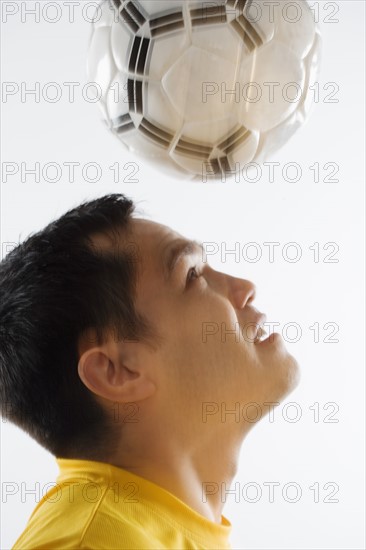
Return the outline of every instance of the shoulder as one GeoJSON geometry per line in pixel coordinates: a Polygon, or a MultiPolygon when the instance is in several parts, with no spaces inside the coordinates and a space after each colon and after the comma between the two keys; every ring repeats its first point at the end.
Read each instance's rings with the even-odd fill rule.
{"type": "Polygon", "coordinates": [[[144,510],[141,502],[130,502],[120,498],[120,493],[116,492],[115,487],[93,481],[88,481],[81,479],[56,485],[49,491],[36,507],[31,516],[25,529],[16,542],[12,550],[25,549],[29,550],[78,549],[88,550],[106,549],[152,549],[156,548],[157,541],[151,540],[151,534],[147,535],[144,510]]]}

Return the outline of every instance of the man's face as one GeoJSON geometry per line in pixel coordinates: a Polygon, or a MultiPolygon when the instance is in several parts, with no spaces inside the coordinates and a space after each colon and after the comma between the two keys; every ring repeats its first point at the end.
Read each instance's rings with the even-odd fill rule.
{"type": "MultiPolygon", "coordinates": [[[[255,309],[255,287],[250,281],[233,277],[215,270],[209,266],[199,245],[191,242],[167,227],[147,220],[133,219],[131,224],[133,241],[139,257],[136,308],[152,325],[162,339],[156,351],[151,357],[157,384],[159,398],[167,414],[201,419],[204,412],[219,409],[218,420],[223,409],[233,410],[238,402],[242,408],[251,403],[258,403],[264,415],[268,410],[264,403],[279,401],[297,385],[299,374],[297,362],[287,351],[280,335],[275,335],[260,342],[254,342],[260,325],[266,317],[255,309]]],[[[252,418],[256,416],[255,410],[245,409],[252,418]]]]}

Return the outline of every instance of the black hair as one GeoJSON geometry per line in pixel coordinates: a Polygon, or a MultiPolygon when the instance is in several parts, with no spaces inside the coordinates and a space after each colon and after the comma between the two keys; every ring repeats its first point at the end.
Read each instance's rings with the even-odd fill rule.
{"type": "Polygon", "coordinates": [[[98,234],[108,235],[115,242],[118,234],[128,235],[132,214],[136,206],[122,194],[114,194],[84,203],[68,212],[42,230],[30,236],[10,252],[0,264],[0,413],[26,432],[45,448],[58,457],[103,460],[117,443],[117,426],[77,374],[79,337],[92,327],[99,343],[104,340],[108,331],[113,330],[116,337],[137,340],[149,336],[149,327],[144,318],[135,311],[134,302],[137,274],[136,254],[133,247],[94,247],[92,237],[98,234]]]}

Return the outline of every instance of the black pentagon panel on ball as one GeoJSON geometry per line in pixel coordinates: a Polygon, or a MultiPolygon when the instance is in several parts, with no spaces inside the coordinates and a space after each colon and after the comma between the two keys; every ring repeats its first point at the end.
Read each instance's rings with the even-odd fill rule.
{"type": "Polygon", "coordinates": [[[150,139],[159,145],[166,149],[170,148],[174,138],[174,135],[148,121],[146,118],[143,118],[139,127],[138,130],[144,134],[150,139]]]}
{"type": "Polygon", "coordinates": [[[141,75],[145,75],[146,65],[147,59],[151,40],[147,38],[142,38],[139,36],[135,36],[134,42],[132,47],[129,64],[129,72],[134,73],[141,75]]]}
{"type": "Polygon", "coordinates": [[[178,142],[175,148],[175,151],[180,153],[189,157],[194,157],[200,159],[208,160],[213,150],[213,147],[208,147],[203,144],[198,142],[194,142],[193,140],[189,140],[183,136],[178,142]]]}
{"type": "Polygon", "coordinates": [[[130,114],[125,114],[111,121],[113,129],[118,133],[123,133],[136,128],[131,118],[130,114]]]}
{"type": "Polygon", "coordinates": [[[224,5],[220,6],[209,7],[204,5],[200,8],[192,9],[190,10],[191,22],[192,26],[210,25],[226,23],[227,19],[226,10],[224,5]]]}
{"type": "Polygon", "coordinates": [[[222,150],[227,156],[234,151],[249,138],[251,133],[248,129],[242,126],[238,128],[240,129],[236,129],[223,141],[217,145],[218,149],[222,150]]]}
{"type": "Polygon", "coordinates": [[[142,81],[138,80],[133,80],[129,79],[127,83],[128,98],[129,108],[130,112],[134,112],[139,114],[143,114],[143,85],[142,81]]]}
{"type": "Polygon", "coordinates": [[[226,175],[226,174],[235,172],[235,167],[230,165],[229,160],[227,156],[218,157],[213,159],[208,160],[205,165],[205,173],[215,177],[221,177],[226,175]]]}
{"type": "Polygon", "coordinates": [[[127,24],[134,33],[138,31],[141,26],[143,26],[146,21],[145,17],[137,6],[137,2],[129,1],[124,4],[123,8],[119,11],[121,19],[127,24]]]}
{"type": "Polygon", "coordinates": [[[184,28],[185,23],[184,22],[183,14],[182,10],[174,12],[153,19],[149,21],[150,27],[151,36],[155,38],[167,33],[178,30],[184,28]]]}

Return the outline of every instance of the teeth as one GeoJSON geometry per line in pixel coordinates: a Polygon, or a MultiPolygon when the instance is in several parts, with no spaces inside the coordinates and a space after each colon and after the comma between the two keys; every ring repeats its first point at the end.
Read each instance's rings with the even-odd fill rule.
{"type": "Polygon", "coordinates": [[[262,326],[260,326],[257,333],[254,343],[256,343],[262,340],[264,336],[268,335],[267,334],[267,333],[262,326]]]}

